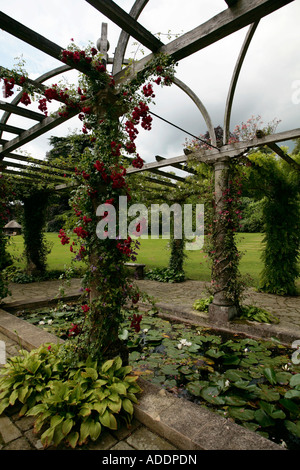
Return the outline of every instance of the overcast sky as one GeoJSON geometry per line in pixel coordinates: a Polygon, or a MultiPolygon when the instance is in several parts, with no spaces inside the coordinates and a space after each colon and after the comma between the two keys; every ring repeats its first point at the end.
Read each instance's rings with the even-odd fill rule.
{"type": "MultiPolygon", "coordinates": [[[[277,118],[281,120],[278,131],[299,128],[300,105],[293,100],[294,86],[300,87],[300,0],[295,1],[261,20],[248,52],[239,80],[234,101],[231,122],[231,129],[252,116],[260,115],[265,123],[277,118]]],[[[84,0],[49,0],[45,1],[27,0],[11,0],[2,4],[2,11],[62,47],[67,47],[73,37],[76,44],[84,48],[90,41],[95,44],[100,36],[102,22],[108,23],[108,34],[110,45],[109,54],[112,58],[121,30],[84,0]]],[[[187,84],[200,98],[209,112],[214,126],[223,125],[225,104],[232,73],[248,27],[240,31],[181,61],[177,69],[177,77],[187,84]]],[[[196,27],[226,8],[225,0],[168,0],[150,0],[138,20],[153,33],[161,33],[161,41],[168,43],[167,33],[182,34],[196,27]]],[[[176,85],[169,88],[156,89],[156,105],[152,107],[152,111],[195,135],[203,134],[207,131],[203,118],[194,103],[176,85]]],[[[187,134],[154,117],[152,132],[141,131],[137,141],[138,151],[147,162],[153,161],[155,156],[174,157],[183,153],[183,147],[187,134]]],[[[16,57],[23,55],[30,78],[34,78],[62,64],[0,29],[0,64],[8,68],[14,67],[16,57]]],[[[21,148],[37,158],[43,158],[49,147],[48,139],[51,135],[64,136],[76,129],[81,130],[80,120],[76,117],[21,148]]],[[[33,121],[12,117],[7,123],[27,128],[33,121]]],[[[128,12],[133,4],[133,0],[119,0],[115,2],[128,12]]],[[[132,38],[127,49],[126,58],[132,57],[137,47],[132,38]]],[[[64,75],[71,84],[76,76],[69,73],[64,75]]],[[[49,80],[49,84],[57,82],[61,77],[49,80]]],[[[6,134],[2,138],[12,138],[12,134],[6,134]]],[[[144,53],[150,52],[143,47],[144,53]]]]}

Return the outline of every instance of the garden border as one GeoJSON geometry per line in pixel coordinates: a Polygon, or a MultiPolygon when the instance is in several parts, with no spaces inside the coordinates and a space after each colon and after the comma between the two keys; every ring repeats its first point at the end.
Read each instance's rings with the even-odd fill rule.
{"type": "MultiPolygon", "coordinates": [[[[140,378],[139,382],[143,392],[139,398],[139,403],[135,407],[135,416],[137,420],[181,450],[284,450],[282,447],[259,435],[246,429],[239,425],[210,411],[184,399],[176,397],[167,391],[140,378]]],[[[17,342],[26,349],[32,350],[44,343],[53,342],[63,342],[58,338],[0,308],[0,332],[17,342]]]]}

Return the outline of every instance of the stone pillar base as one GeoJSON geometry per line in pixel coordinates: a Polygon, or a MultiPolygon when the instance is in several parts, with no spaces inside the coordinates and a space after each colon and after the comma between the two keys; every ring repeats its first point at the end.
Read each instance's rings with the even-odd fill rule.
{"type": "Polygon", "coordinates": [[[238,310],[236,306],[235,305],[225,306],[219,305],[212,303],[209,307],[209,320],[214,323],[217,324],[224,324],[238,316],[238,310]]]}

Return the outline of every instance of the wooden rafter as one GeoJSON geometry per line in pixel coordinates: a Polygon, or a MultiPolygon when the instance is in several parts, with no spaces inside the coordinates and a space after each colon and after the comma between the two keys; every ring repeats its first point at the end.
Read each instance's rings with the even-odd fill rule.
{"type": "Polygon", "coordinates": [[[0,109],[9,113],[18,115],[27,118],[37,121],[41,122],[45,117],[42,113],[39,113],[13,104],[4,102],[0,100],[0,109]]]}
{"type": "Polygon", "coordinates": [[[79,111],[70,110],[67,117],[62,117],[57,115],[57,117],[49,117],[45,118],[42,122],[37,124],[29,129],[23,132],[17,137],[3,145],[2,151],[0,153],[0,158],[9,153],[15,150],[21,146],[33,140],[48,131],[56,127],[67,120],[68,120],[75,116],[79,111]]]}
{"type": "Polygon", "coordinates": [[[30,163],[42,166],[45,166],[60,170],[65,173],[73,172],[74,170],[73,168],[67,167],[63,167],[56,164],[50,163],[48,161],[37,159],[38,158],[29,157],[22,155],[12,153],[8,153],[5,157],[11,159],[25,162],[29,164],[30,163]]]}
{"type": "MultiPolygon", "coordinates": [[[[241,29],[255,22],[295,0],[250,0],[239,0],[233,9],[227,9],[220,13],[201,25],[186,33],[160,48],[159,51],[170,56],[176,61],[181,60],[200,50],[205,48],[241,29]]],[[[155,57],[152,52],[136,63],[131,72],[125,68],[125,69],[115,75],[116,82],[120,82],[130,80],[134,74],[146,67],[147,63],[155,57]]]]}
{"type": "Polygon", "coordinates": [[[129,14],[127,13],[114,2],[111,0],[86,0],[87,2],[110,19],[123,30],[130,34],[134,38],[138,40],[139,42],[152,51],[155,52],[163,46],[163,43],[145,28],[129,14]]]}
{"type": "Polygon", "coordinates": [[[20,135],[23,131],[24,133],[24,129],[19,128],[19,127],[3,124],[0,123],[0,129],[1,131],[11,133],[20,135]]]}
{"type": "Polygon", "coordinates": [[[63,181],[64,177],[63,174],[59,174],[58,172],[54,170],[50,167],[46,168],[47,167],[40,168],[28,165],[29,164],[24,164],[6,161],[4,159],[1,163],[1,166],[3,169],[8,168],[16,168],[21,169],[25,171],[29,171],[30,172],[25,174],[31,174],[31,172],[40,174],[44,174],[58,181],[63,181]]]}

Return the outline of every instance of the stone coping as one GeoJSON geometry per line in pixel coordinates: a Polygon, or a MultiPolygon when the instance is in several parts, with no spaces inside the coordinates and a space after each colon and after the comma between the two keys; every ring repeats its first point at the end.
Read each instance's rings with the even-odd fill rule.
{"type": "MultiPolygon", "coordinates": [[[[181,450],[284,450],[280,446],[261,436],[240,426],[234,422],[184,399],[176,397],[167,391],[140,378],[139,382],[143,391],[139,398],[139,403],[135,405],[135,416],[137,420],[181,450]]],[[[19,343],[23,347],[29,350],[34,349],[45,343],[63,341],[35,326],[34,326],[0,308],[0,332],[19,343]]]]}

